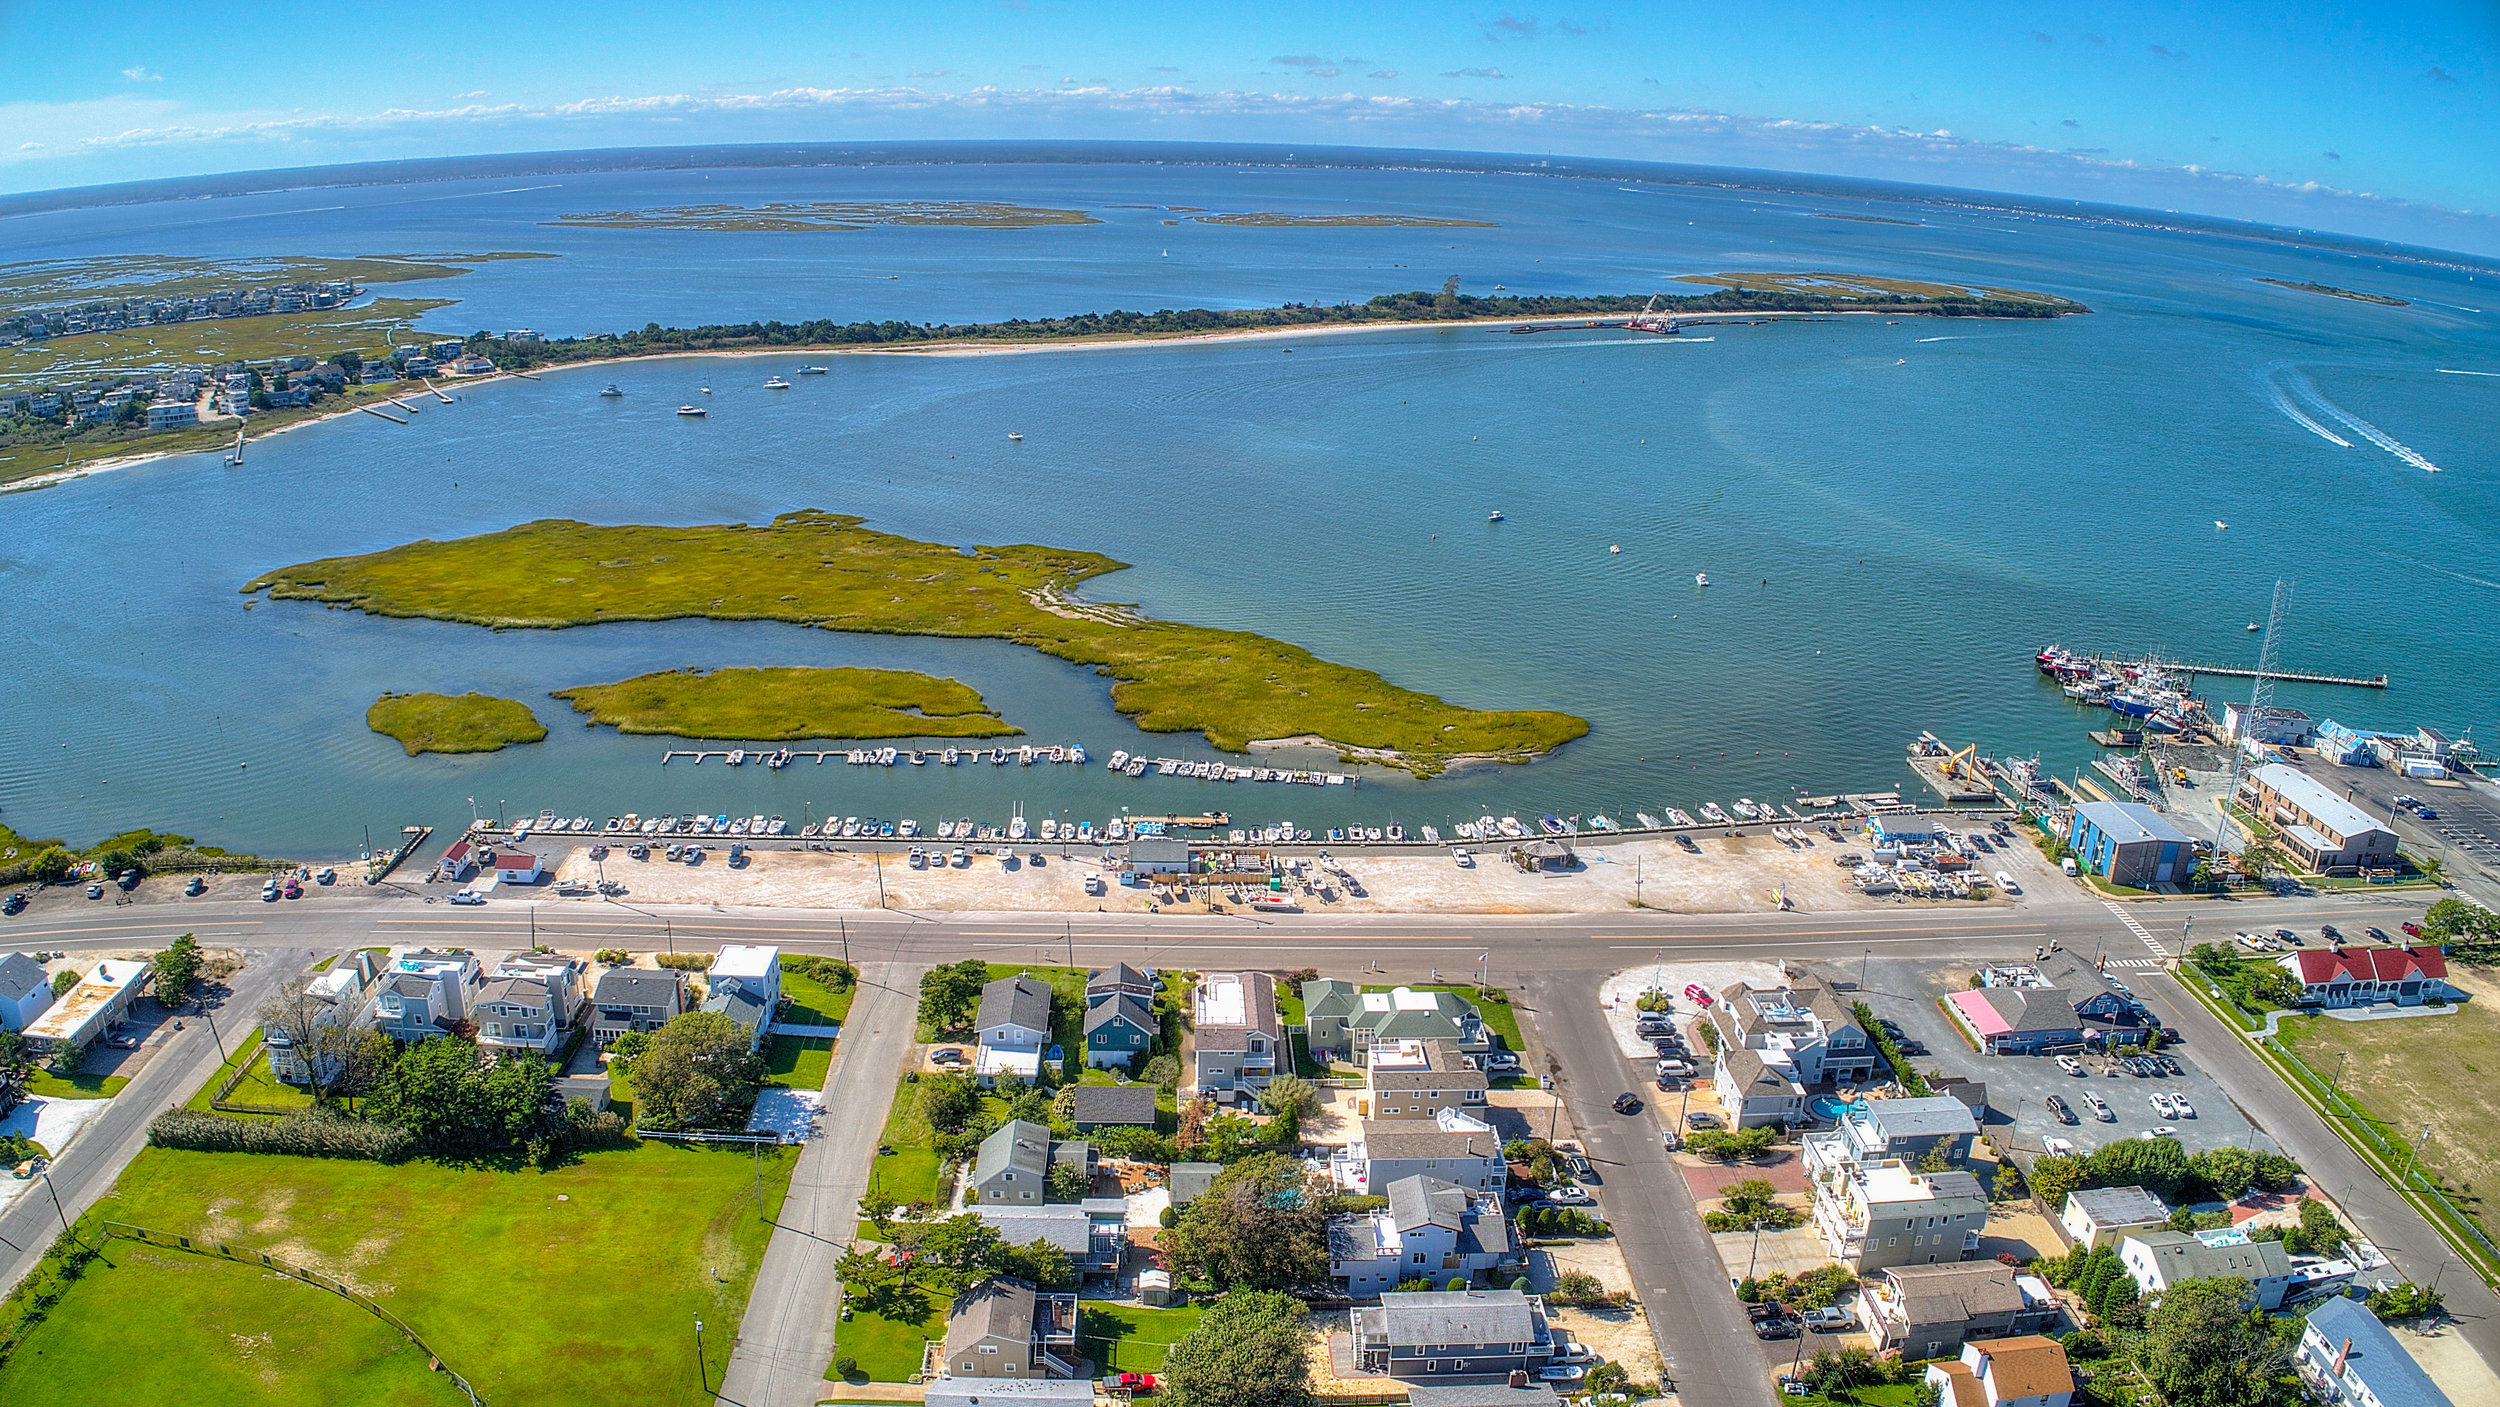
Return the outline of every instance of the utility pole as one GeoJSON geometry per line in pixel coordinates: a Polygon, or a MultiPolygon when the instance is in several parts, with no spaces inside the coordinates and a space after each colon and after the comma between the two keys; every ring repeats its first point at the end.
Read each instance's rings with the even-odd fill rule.
{"type": "Polygon", "coordinates": [[[882,849],[872,849],[872,856],[875,862],[877,883],[880,900],[880,908],[883,912],[887,902],[882,880],[882,849]]]}
{"type": "Polygon", "coordinates": [[[1072,923],[1063,919],[1063,932],[1066,938],[1067,966],[1073,969],[1075,965],[1073,955],[1072,923]]]}
{"type": "Polygon", "coordinates": [[[47,1167],[42,1174],[46,1188],[56,1208],[56,1213],[65,1234],[69,1233],[71,1228],[47,1167]]]}
{"type": "Polygon", "coordinates": [[[704,1354],[703,1337],[704,1325],[700,1318],[695,1318],[694,1323],[694,1332],[698,1353],[698,1373],[704,1391],[709,1394],[708,1367],[704,1354]]]}
{"type": "Polygon", "coordinates": [[[1871,948],[1862,948],[1861,967],[1861,973],[1856,990],[1862,994],[1864,992],[1868,973],[1868,965],[1871,959],[1871,948]]]}
{"type": "Polygon", "coordinates": [[[227,1063],[230,1059],[222,1043],[222,1038],[216,1026],[212,1010],[204,1001],[201,1005],[201,1013],[208,1024],[212,1034],[212,1039],[216,1044],[220,1054],[222,1064],[227,1063]]]}
{"type": "Polygon", "coordinates": [[[838,916],[837,920],[842,944],[844,960],[847,964],[850,960],[848,947],[847,926],[846,919],[838,916]]]}
{"type": "Polygon", "coordinates": [[[2418,1164],[2419,1150],[2432,1130],[2432,1123],[2425,1121],[2412,1145],[2409,1155],[2405,1179],[2409,1183],[2418,1164]]]}

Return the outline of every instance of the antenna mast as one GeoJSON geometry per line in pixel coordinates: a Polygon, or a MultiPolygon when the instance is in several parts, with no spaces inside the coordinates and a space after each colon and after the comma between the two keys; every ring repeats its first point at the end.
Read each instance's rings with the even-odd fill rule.
{"type": "Polygon", "coordinates": [[[2226,856],[2234,852],[2233,838],[2237,828],[2228,807],[2236,803],[2237,791],[2247,752],[2247,745],[2259,727],[2261,717],[2272,696],[2278,644],[2292,592],[2292,583],[2277,579],[2252,683],[2248,708],[2231,749],[2231,763],[2227,773],[2222,814],[2217,836],[2217,856],[2226,856]]]}

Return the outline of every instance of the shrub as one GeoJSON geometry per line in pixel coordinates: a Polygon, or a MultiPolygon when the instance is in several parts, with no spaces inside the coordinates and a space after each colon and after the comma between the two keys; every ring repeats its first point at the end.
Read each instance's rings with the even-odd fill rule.
{"type": "Polygon", "coordinates": [[[148,1140],[157,1146],[203,1151],[351,1158],[388,1162],[406,1158],[415,1149],[416,1136],[405,1129],[313,1110],[300,1111],[276,1120],[230,1117],[210,1112],[176,1108],[158,1115],[149,1125],[148,1140]]]}
{"type": "Polygon", "coordinates": [[[1611,1301],[1600,1280],[1586,1271],[1566,1270],[1558,1275],[1552,1288],[1546,1296],[1547,1302],[1567,1307],[1586,1307],[1606,1304],[1611,1301]]]}
{"type": "Polygon", "coordinates": [[[1590,1369],[1585,1381],[1586,1389],[1592,1393],[1608,1393],[1622,1391],[1628,1377],[1628,1371],[1619,1363],[1607,1360],[1590,1369]]]}
{"type": "Polygon", "coordinates": [[[2372,1313],[2382,1320],[2392,1321],[2412,1319],[2439,1311],[2444,1307],[2443,1297],[2437,1292],[2409,1281],[2369,1295],[2366,1304],[2372,1313]]]}
{"type": "Polygon", "coordinates": [[[712,966],[717,955],[710,953],[665,953],[655,955],[654,962],[664,969],[698,972],[705,972],[712,966]]]}
{"type": "Polygon", "coordinates": [[[622,966],[630,962],[630,956],[625,950],[614,948],[602,948],[593,955],[598,963],[609,966],[622,966]]]}
{"type": "Polygon", "coordinates": [[[839,959],[820,955],[794,955],[784,957],[781,963],[783,970],[815,981],[834,991],[847,990],[857,982],[857,971],[854,965],[839,959]]]}
{"type": "Polygon", "coordinates": [[[847,1382],[858,1377],[859,1369],[856,1359],[847,1353],[836,1357],[833,1366],[836,1374],[847,1382]]]}

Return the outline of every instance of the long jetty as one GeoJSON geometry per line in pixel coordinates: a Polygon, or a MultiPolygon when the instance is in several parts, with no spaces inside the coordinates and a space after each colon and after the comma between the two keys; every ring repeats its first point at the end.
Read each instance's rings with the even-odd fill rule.
{"type": "MultiPolygon", "coordinates": [[[[2371,677],[2360,677],[2276,670],[2262,671],[2264,677],[2284,682],[2382,689],[2389,688],[2389,677],[2385,672],[2371,677]]],[[[2187,675],[2207,675],[2252,678],[2258,677],[2261,671],[2251,668],[2179,663],[2166,666],[2175,672],[2187,675]]]]}

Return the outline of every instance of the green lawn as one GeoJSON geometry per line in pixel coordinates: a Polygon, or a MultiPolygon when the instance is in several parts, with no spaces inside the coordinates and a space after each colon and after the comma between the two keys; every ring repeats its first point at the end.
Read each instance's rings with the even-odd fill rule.
{"type": "MultiPolygon", "coordinates": [[[[935,1301],[930,1317],[918,1323],[892,1321],[864,1311],[854,1311],[849,1319],[837,1325],[837,1357],[848,1356],[856,1360],[859,1377],[876,1382],[902,1382],[921,1370],[925,1339],[944,1338],[948,1309],[942,1301],[935,1301]]],[[[828,1378],[839,1377],[828,1369],[828,1378]]]]}
{"type": "Polygon", "coordinates": [[[822,1090],[827,1073],[834,1042],[830,1038],[781,1036],[771,1037],[766,1053],[770,1082],[792,1089],[822,1090]]]}
{"type": "MultiPolygon", "coordinates": [[[[103,1217],[275,1251],[351,1282],[408,1321],[496,1407],[580,1401],[580,1383],[597,1381],[603,1402],[704,1404],[690,1330],[694,1317],[706,1319],[710,1378],[718,1381],[770,1228],[756,1206],[756,1168],[749,1150],[654,1143],[589,1155],[548,1172],[146,1149],[96,1211],[103,1217]]],[[[0,1401],[59,1400],[60,1360],[84,1346],[109,1341],[123,1351],[95,1359],[117,1401],[173,1400],[188,1393],[133,1391],[130,1374],[160,1366],[207,1383],[220,1373],[302,1375],[307,1401],[359,1400],[352,1384],[322,1379],[319,1364],[260,1363],[265,1347],[327,1320],[284,1312],[258,1283],[232,1297],[225,1315],[146,1314],[153,1304],[184,1301],[175,1272],[153,1267],[144,1275],[102,1274],[82,1283],[28,1338],[25,1351],[0,1373],[0,1401]],[[148,1326],[144,1353],[130,1353],[132,1325],[148,1326]],[[53,1368],[33,1376],[25,1365],[48,1362],[53,1368]]],[[[777,1214],[795,1154],[781,1149],[764,1157],[762,1214],[777,1214]]]]}
{"type": "Polygon", "coordinates": [[[791,1011],[775,1019],[788,1024],[838,1025],[845,1021],[857,989],[856,984],[837,993],[813,979],[785,970],[782,975],[782,993],[793,1001],[791,1011]]]}
{"type": "Polygon", "coordinates": [[[65,1078],[39,1068],[28,1077],[26,1091],[27,1095],[61,1099],[94,1099],[109,1098],[119,1093],[130,1082],[128,1077],[117,1075],[82,1074],[65,1078]]]}
{"type": "Polygon", "coordinates": [[[1289,1028],[1305,1026],[1307,1019],[1304,998],[1281,979],[1276,987],[1280,1019],[1283,1025],[1289,1028]]]}
{"type": "Polygon", "coordinates": [[[1095,1360],[1100,1372],[1160,1372],[1169,1345],[1194,1329],[1205,1311],[1201,1307],[1145,1308],[1087,1301],[1080,1308],[1080,1349],[1095,1360]]]}
{"type": "Polygon", "coordinates": [[[882,1145],[896,1149],[894,1155],[877,1154],[871,1170],[870,1192],[880,1193],[903,1206],[936,1201],[940,1162],[933,1146],[933,1131],[917,1110],[916,1091],[911,1082],[899,1082],[881,1139],[882,1145]]]}
{"type": "Polygon", "coordinates": [[[257,1268],[118,1240],[67,1291],[50,1316],[0,1370],[0,1402],[43,1402],[53,1407],[118,1407],[137,1402],[181,1402],[202,1407],[249,1404],[321,1407],[345,1401],[387,1407],[447,1407],[467,1401],[446,1377],[429,1372],[425,1355],[385,1322],[334,1294],[257,1268]]]}
{"type": "Polygon", "coordinates": [[[240,1064],[248,1066],[250,1071],[236,1086],[228,1098],[232,1103],[288,1110],[309,1107],[313,1101],[308,1090],[279,1081],[270,1075],[262,1051],[263,1033],[256,1028],[186,1103],[191,1109],[208,1110],[218,1089],[240,1064]]]}

